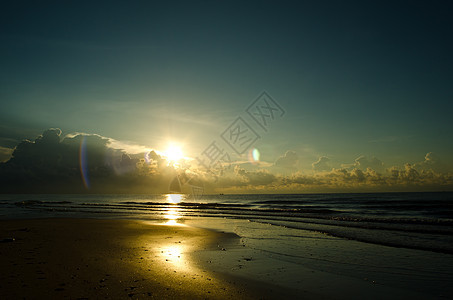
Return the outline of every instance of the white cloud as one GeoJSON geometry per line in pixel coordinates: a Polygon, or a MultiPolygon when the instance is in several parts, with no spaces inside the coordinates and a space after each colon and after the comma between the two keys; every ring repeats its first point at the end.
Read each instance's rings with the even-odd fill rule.
{"type": "Polygon", "coordinates": [[[70,133],[65,136],[65,138],[73,138],[79,135],[86,136],[93,136],[98,137],[107,141],[107,146],[113,149],[118,150],[122,150],[128,153],[129,154],[136,154],[145,153],[151,151],[152,149],[142,145],[133,142],[125,141],[120,141],[112,138],[101,136],[103,135],[78,132],[73,132],[75,133],[70,133]]]}
{"type": "Polygon", "coordinates": [[[284,155],[279,157],[275,162],[274,165],[278,167],[289,168],[295,168],[296,165],[298,161],[298,156],[296,152],[294,151],[288,150],[284,155]]]}
{"type": "Polygon", "coordinates": [[[369,158],[370,157],[364,156],[363,155],[357,158],[356,158],[354,163],[354,167],[358,169],[365,170],[368,168],[379,171],[383,171],[384,163],[380,160],[375,157],[374,156],[369,158]]]}
{"type": "Polygon", "coordinates": [[[316,162],[312,163],[313,170],[318,171],[325,171],[332,170],[332,168],[330,165],[330,160],[329,158],[325,156],[321,156],[316,162]]]}
{"type": "Polygon", "coordinates": [[[447,167],[442,161],[440,157],[436,154],[432,152],[430,152],[425,155],[424,161],[419,163],[415,164],[415,168],[419,169],[420,170],[433,170],[439,172],[443,172],[447,171],[447,167]]]}

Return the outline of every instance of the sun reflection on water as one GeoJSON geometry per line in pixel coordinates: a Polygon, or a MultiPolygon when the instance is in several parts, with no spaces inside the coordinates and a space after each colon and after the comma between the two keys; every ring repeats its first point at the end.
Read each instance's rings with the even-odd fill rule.
{"type": "Polygon", "coordinates": [[[163,225],[181,225],[180,222],[182,217],[181,210],[177,205],[179,203],[184,200],[185,196],[186,195],[180,194],[168,194],[166,195],[165,195],[167,202],[171,205],[166,208],[166,209],[164,217],[166,221],[163,225]]]}
{"type": "Polygon", "coordinates": [[[177,204],[181,202],[185,199],[185,195],[183,194],[166,194],[165,196],[168,203],[173,204],[177,204]]]}

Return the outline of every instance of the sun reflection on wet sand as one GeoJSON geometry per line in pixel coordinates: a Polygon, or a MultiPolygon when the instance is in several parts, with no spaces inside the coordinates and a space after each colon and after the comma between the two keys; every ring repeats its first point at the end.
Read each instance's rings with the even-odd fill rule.
{"type": "Polygon", "coordinates": [[[180,219],[182,217],[179,212],[180,211],[179,208],[175,207],[168,207],[166,213],[164,216],[165,220],[165,225],[177,225],[179,224],[178,219],[180,219]]]}
{"type": "Polygon", "coordinates": [[[184,269],[191,268],[187,266],[186,267],[187,262],[184,258],[184,250],[185,250],[183,245],[168,245],[170,246],[163,247],[160,254],[164,258],[166,262],[170,263],[176,268],[180,270],[180,271],[184,269]]]}

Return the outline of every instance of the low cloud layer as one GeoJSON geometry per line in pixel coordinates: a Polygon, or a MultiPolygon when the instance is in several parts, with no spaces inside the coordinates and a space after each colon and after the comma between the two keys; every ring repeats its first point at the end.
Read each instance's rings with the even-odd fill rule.
{"type": "Polygon", "coordinates": [[[391,167],[382,174],[370,168],[363,170],[355,168],[349,170],[342,168],[329,171],[316,173],[311,175],[305,175],[301,173],[297,173],[282,179],[282,186],[286,186],[287,189],[304,189],[314,191],[320,191],[320,189],[327,191],[408,191],[435,190],[451,190],[453,187],[453,174],[448,174],[438,173],[432,170],[427,170],[417,171],[413,165],[407,164],[403,168],[391,167]]]}
{"type": "Polygon", "coordinates": [[[305,171],[297,170],[299,157],[295,151],[287,151],[272,164],[253,165],[251,169],[243,164],[233,164],[219,174],[213,174],[201,168],[189,160],[177,166],[171,164],[157,152],[148,150],[144,147],[122,143],[100,135],[79,133],[63,136],[60,129],[52,128],[44,132],[33,141],[24,140],[13,149],[0,148],[0,153],[8,160],[0,164],[0,187],[3,192],[26,193],[168,193],[175,182],[191,187],[196,186],[203,187],[205,193],[228,192],[240,193],[247,192],[277,192],[294,193],[317,192],[345,192],[453,190],[453,175],[435,154],[430,152],[419,163],[388,167],[376,157],[359,156],[351,163],[342,165],[338,168],[332,168],[330,157],[322,156],[312,163],[312,170],[305,171]],[[289,172],[278,172],[285,169],[289,172]]]}

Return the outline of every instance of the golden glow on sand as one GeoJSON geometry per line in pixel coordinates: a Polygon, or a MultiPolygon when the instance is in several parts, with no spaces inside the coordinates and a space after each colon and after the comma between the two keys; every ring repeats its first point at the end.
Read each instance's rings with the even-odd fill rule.
{"type": "Polygon", "coordinates": [[[181,244],[177,244],[179,245],[170,245],[162,248],[160,255],[164,258],[166,262],[170,263],[176,268],[180,271],[190,269],[191,267],[185,259],[184,261],[183,255],[184,249],[185,247],[181,244]]]}

